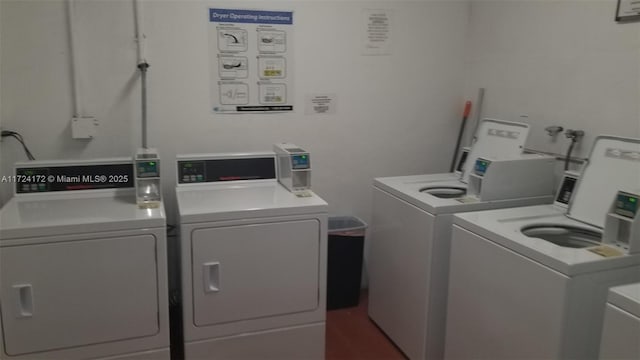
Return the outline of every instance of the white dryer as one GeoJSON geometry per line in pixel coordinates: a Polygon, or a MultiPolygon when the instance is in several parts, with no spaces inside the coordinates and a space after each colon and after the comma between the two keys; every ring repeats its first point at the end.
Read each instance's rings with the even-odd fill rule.
{"type": "Polygon", "coordinates": [[[369,262],[369,316],[402,351],[409,359],[441,359],[444,352],[446,302],[451,226],[453,213],[549,203],[553,202],[553,159],[545,159],[544,166],[547,170],[530,177],[537,180],[525,189],[516,190],[497,200],[485,201],[466,195],[468,184],[477,159],[481,157],[513,157],[522,153],[528,134],[529,127],[525,124],[491,119],[484,119],[476,135],[477,139],[470,151],[461,176],[454,174],[439,174],[378,178],[374,180],[371,243],[369,262]]]}
{"type": "Polygon", "coordinates": [[[630,250],[629,237],[639,239],[627,230],[620,232],[621,238],[602,241],[605,220],[611,216],[623,219],[620,215],[611,213],[610,209],[615,208],[617,191],[640,188],[640,140],[603,136],[597,138],[567,210],[554,205],[547,205],[459,214],[454,217],[451,251],[445,359],[487,358],[492,359],[533,358],[546,359],[594,359],[598,357],[605,303],[608,287],[640,281],[640,254],[630,250]]]}
{"type": "Polygon", "coordinates": [[[324,359],[327,225],[327,203],[311,192],[302,197],[292,193],[277,182],[275,154],[269,153],[178,156],[178,185],[176,190],[179,218],[181,249],[183,326],[185,359],[324,359]]]}
{"type": "Polygon", "coordinates": [[[153,209],[140,209],[136,206],[132,159],[119,159],[80,161],[42,161],[16,164],[15,195],[0,211],[0,300],[2,320],[0,331],[0,359],[14,359],[169,359],[169,330],[165,215],[163,206],[153,209]]]}
{"type": "Polygon", "coordinates": [[[600,350],[600,359],[605,360],[614,359],[623,360],[631,360],[640,359],[640,283],[636,283],[612,288],[609,292],[607,305],[605,311],[602,339],[600,350]]]}

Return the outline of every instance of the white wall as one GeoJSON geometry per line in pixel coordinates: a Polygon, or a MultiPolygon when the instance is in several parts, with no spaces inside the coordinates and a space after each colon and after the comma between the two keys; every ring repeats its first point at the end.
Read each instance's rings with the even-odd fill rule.
{"type": "MultiPolygon", "coordinates": [[[[369,221],[372,177],[447,171],[463,102],[465,46],[469,11],[469,1],[443,1],[306,1],[272,2],[145,1],[145,27],[148,40],[150,145],[158,147],[165,164],[171,164],[176,154],[185,153],[269,150],[274,142],[287,141],[295,143],[311,151],[313,162],[313,189],[329,202],[331,213],[355,214],[369,221]],[[275,115],[213,115],[209,110],[209,66],[207,28],[207,8],[213,6],[295,10],[295,113],[275,115]],[[363,8],[393,9],[393,56],[360,56],[363,8]],[[319,92],[337,93],[339,102],[337,114],[332,116],[304,116],[304,95],[319,92]]],[[[137,79],[132,1],[77,1],[79,67],[86,114],[98,117],[100,124],[97,137],[90,142],[71,140],[69,124],[72,110],[69,46],[64,1],[23,1],[1,0],[1,55],[2,126],[21,131],[38,159],[129,156],[139,144],[139,83],[137,79]]],[[[164,165],[163,183],[170,220],[173,221],[175,167],[164,165]]],[[[11,163],[25,158],[18,145],[8,141],[2,144],[4,167],[1,174],[10,174],[11,163]]],[[[5,201],[12,190],[6,185],[2,189],[5,201]]]]}
{"type": "MultiPolygon", "coordinates": [[[[352,213],[368,219],[371,179],[376,176],[446,170],[452,149],[447,144],[455,135],[462,100],[464,46],[469,3],[457,1],[386,2],[338,1],[250,2],[146,1],[145,27],[148,39],[150,143],[158,147],[165,162],[170,162],[177,153],[235,151],[270,149],[272,143],[285,140],[299,144],[312,152],[314,189],[330,203],[332,212],[352,213]],[[212,5],[257,8],[290,9],[295,10],[296,114],[222,116],[209,113],[207,30],[207,7],[212,5]],[[362,8],[389,8],[395,10],[393,56],[364,57],[360,55],[361,12],[362,8]],[[304,116],[304,94],[314,92],[336,92],[339,98],[339,108],[336,116],[304,116]]],[[[130,155],[138,143],[139,100],[131,1],[78,1],[77,10],[81,74],[86,113],[100,119],[98,137],[90,142],[71,140],[68,124],[71,114],[71,87],[65,7],[62,1],[2,1],[2,110],[3,126],[21,131],[37,157],[42,159],[130,155]]],[[[16,144],[2,144],[7,164],[24,158],[16,144]]],[[[173,167],[164,166],[164,185],[170,204],[175,175],[173,167]]]]}
{"type": "Polygon", "coordinates": [[[569,141],[562,136],[554,144],[543,130],[547,126],[556,124],[568,128],[585,130],[587,135],[575,154],[586,157],[595,135],[606,134],[640,137],[640,23],[618,24],[614,21],[616,0],[577,0],[573,1],[525,0],[498,1],[472,0],[468,46],[466,96],[474,101],[479,87],[486,88],[483,116],[525,121],[533,125],[529,148],[565,153],[569,141]]]}

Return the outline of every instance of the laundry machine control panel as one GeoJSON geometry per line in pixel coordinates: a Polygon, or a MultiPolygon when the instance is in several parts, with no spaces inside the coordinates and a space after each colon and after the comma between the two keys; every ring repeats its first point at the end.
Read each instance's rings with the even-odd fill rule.
{"type": "Polygon", "coordinates": [[[483,176],[486,172],[491,163],[491,161],[486,159],[480,158],[478,158],[474,166],[474,172],[476,175],[483,176]]]}
{"type": "Polygon", "coordinates": [[[306,193],[311,187],[311,169],[309,153],[296,145],[288,143],[276,143],[273,148],[277,158],[278,164],[278,181],[290,191],[302,195],[306,193]]]}
{"type": "Polygon", "coordinates": [[[184,183],[205,182],[205,161],[185,161],[183,162],[178,162],[178,173],[180,183],[184,183]]]}
{"type": "Polygon", "coordinates": [[[292,169],[309,169],[310,167],[309,155],[307,154],[293,154],[291,157],[292,165],[292,169]]]}
{"type": "Polygon", "coordinates": [[[98,189],[128,188],[134,186],[133,165],[129,162],[106,164],[61,165],[25,166],[20,165],[16,167],[14,179],[16,194],[35,193],[41,193],[61,191],[93,190],[98,189]]]}
{"type": "Polygon", "coordinates": [[[618,247],[629,254],[640,253],[640,213],[639,209],[640,195],[640,191],[621,191],[617,192],[614,200],[606,217],[603,241],[618,247]]]}
{"type": "Polygon", "coordinates": [[[156,177],[160,176],[159,173],[159,165],[158,161],[136,160],[136,166],[137,176],[141,178],[145,177],[156,177]]]}
{"type": "Polygon", "coordinates": [[[478,157],[474,165],[473,172],[469,177],[467,192],[468,196],[475,197],[482,201],[491,201],[529,197],[548,197],[550,201],[553,200],[553,169],[556,161],[553,157],[534,154],[523,154],[517,157],[507,158],[496,158],[478,157]]]}
{"type": "Polygon", "coordinates": [[[186,184],[248,180],[256,180],[275,179],[276,177],[274,156],[241,157],[231,155],[225,158],[195,159],[181,159],[177,161],[178,169],[178,184],[186,184]]]}
{"type": "Polygon", "coordinates": [[[635,218],[638,211],[639,196],[637,195],[624,192],[619,192],[617,195],[616,205],[615,212],[619,215],[624,216],[630,218],[635,218]]]}

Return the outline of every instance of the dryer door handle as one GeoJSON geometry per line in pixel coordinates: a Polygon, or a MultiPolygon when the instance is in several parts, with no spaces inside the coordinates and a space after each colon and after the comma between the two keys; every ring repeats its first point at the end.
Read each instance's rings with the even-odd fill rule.
{"type": "Polygon", "coordinates": [[[34,312],[33,299],[33,290],[31,284],[19,284],[11,286],[14,290],[16,307],[16,317],[21,318],[32,317],[34,312]]]}
{"type": "Polygon", "coordinates": [[[203,264],[203,271],[204,293],[216,293],[220,291],[220,262],[209,262],[203,264]]]}

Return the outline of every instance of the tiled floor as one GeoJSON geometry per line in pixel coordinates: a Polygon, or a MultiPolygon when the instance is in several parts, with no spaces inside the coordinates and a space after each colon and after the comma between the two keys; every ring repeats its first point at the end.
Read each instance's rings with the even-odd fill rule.
{"type": "Polygon", "coordinates": [[[328,311],[326,323],[327,327],[326,336],[326,360],[400,360],[405,358],[402,354],[381,331],[367,316],[367,312],[368,300],[366,292],[362,292],[359,306],[351,308],[328,311]]]}

